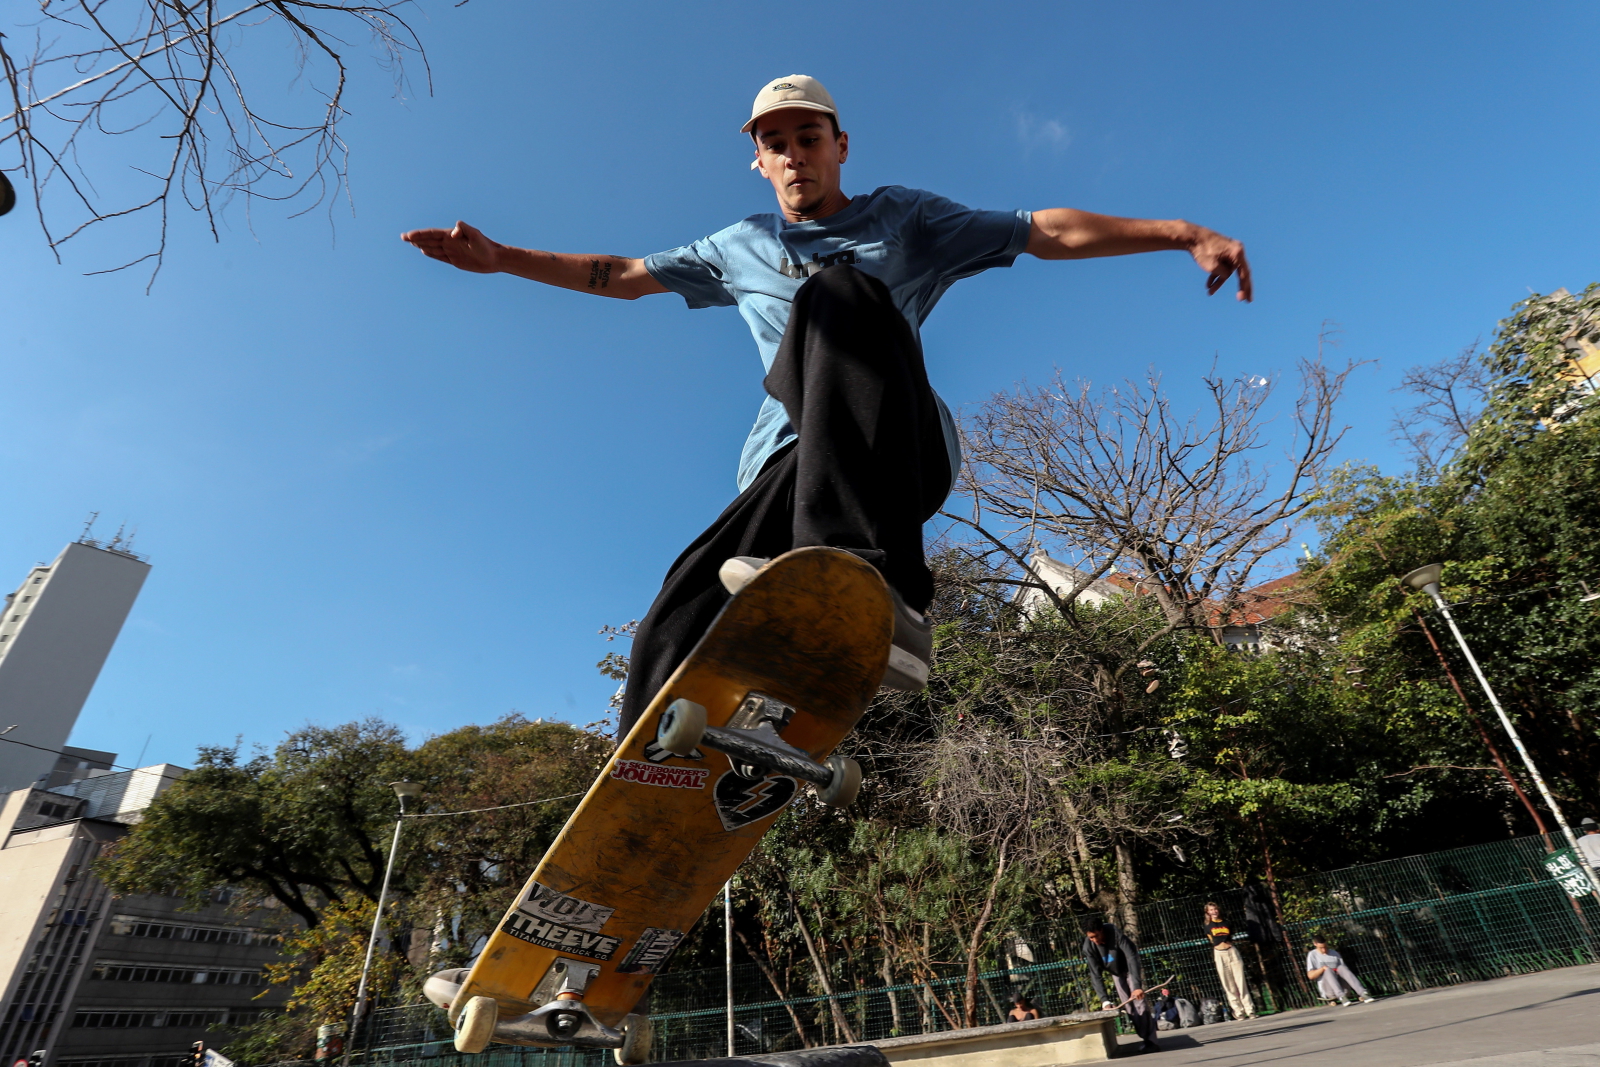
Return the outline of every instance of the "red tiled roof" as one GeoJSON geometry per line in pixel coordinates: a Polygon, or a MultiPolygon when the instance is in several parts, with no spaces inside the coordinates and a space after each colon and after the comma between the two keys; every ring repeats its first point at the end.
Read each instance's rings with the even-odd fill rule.
{"type": "Polygon", "coordinates": [[[1286,595],[1299,579],[1299,575],[1291,574],[1262,583],[1242,593],[1232,613],[1227,617],[1223,618],[1220,604],[1216,604],[1209,624],[1213,626],[1230,625],[1254,625],[1268,621],[1294,607],[1286,595]]]}

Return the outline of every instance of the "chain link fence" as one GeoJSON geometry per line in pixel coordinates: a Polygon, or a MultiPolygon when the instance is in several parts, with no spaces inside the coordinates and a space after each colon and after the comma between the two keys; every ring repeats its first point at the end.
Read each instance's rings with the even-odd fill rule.
{"type": "MultiPolygon", "coordinates": [[[[1258,1012],[1268,1013],[1321,1003],[1315,984],[1305,978],[1304,960],[1312,934],[1323,933],[1373,994],[1383,995],[1579,964],[1600,960],[1600,899],[1571,899],[1543,866],[1556,841],[1536,836],[1376,863],[1279,882],[1276,897],[1263,885],[1139,906],[1136,934],[1149,986],[1160,983],[1195,1002],[1224,996],[1202,925],[1202,905],[1212,899],[1247,940],[1241,945],[1258,1012]]],[[[956,1029],[964,1015],[967,978],[949,973],[896,986],[864,981],[833,994],[778,998],[756,964],[734,968],[735,1053],[753,1054],[956,1029]]],[[[1025,994],[1047,1017],[1099,1007],[1086,975],[1079,922],[995,931],[990,962],[975,987],[977,1025],[1002,1022],[1015,992],[1025,994]]],[[[357,1038],[356,1062],[376,1067],[429,1063],[444,1067],[596,1067],[611,1062],[609,1052],[496,1046],[474,1057],[455,1054],[444,1014],[426,1004],[379,1010],[357,1038]]],[[[727,1054],[723,969],[667,974],[656,981],[651,998],[656,1060],[683,1060],[727,1054]]]]}

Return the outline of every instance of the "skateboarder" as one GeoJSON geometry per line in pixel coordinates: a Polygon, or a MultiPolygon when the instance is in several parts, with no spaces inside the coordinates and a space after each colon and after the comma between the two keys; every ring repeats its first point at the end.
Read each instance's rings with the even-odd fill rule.
{"type": "Polygon", "coordinates": [[[1152,1052],[1161,1050],[1155,1039],[1155,1018],[1144,988],[1144,974],[1137,944],[1122,930],[1098,917],[1093,917],[1086,921],[1082,950],[1089,979],[1096,995],[1100,997],[1103,1011],[1119,1006],[1125,1009],[1131,1025],[1143,1042],[1137,1051],[1152,1052]],[[1104,981],[1109,976],[1112,991],[1120,1000],[1114,1004],[1104,981]]]}
{"type": "MultiPolygon", "coordinates": [[[[923,552],[922,527],[947,497],[961,461],[953,416],[927,383],[919,327],[951,283],[993,267],[1008,266],[1023,252],[1045,259],[1075,259],[1165,250],[1187,251],[1207,274],[1208,293],[1238,274],[1239,300],[1252,298],[1249,269],[1241,243],[1189,222],[1118,218],[1067,208],[1009,211],[973,210],[931,193],[892,186],[850,197],[840,184],[850,145],[831,94],[814,78],[793,74],[763,85],[742,131],[753,139],[755,170],[774,187],[779,211],[753,215],[707,238],[645,258],[551,253],[498,244],[467,223],[401,235],[429,257],[477,274],[503,272],[563,288],[623,299],[674,292],[692,308],[735,305],[748,323],[766,369],[766,397],[737,467],[739,495],[672,565],[634,640],[618,736],[625,734],[727,601],[767,560],[793,548],[818,545],[848,550],[876,566],[895,595],[898,618],[885,685],[915,691],[926,684],[932,632],[923,616],[934,590],[923,552]]],[[[960,129],[928,120],[919,139],[947,151],[966,151],[960,129]]]]}

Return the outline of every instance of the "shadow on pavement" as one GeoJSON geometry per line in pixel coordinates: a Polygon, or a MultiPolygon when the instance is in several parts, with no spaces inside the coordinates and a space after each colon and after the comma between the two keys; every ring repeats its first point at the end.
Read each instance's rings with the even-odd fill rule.
{"type": "Polygon", "coordinates": [[[1202,1040],[1198,1038],[1191,1038],[1195,1045],[1214,1045],[1229,1041],[1285,1034],[1330,1023],[1335,1020],[1328,1018],[1313,1020],[1309,1020],[1291,1025],[1279,1025],[1236,1032],[1212,1038],[1208,1035],[1202,1040]]]}
{"type": "Polygon", "coordinates": [[[1554,1003],[1563,1000],[1600,993],[1600,987],[1573,991],[1556,998],[1552,998],[1544,1003],[1554,1003]]]}

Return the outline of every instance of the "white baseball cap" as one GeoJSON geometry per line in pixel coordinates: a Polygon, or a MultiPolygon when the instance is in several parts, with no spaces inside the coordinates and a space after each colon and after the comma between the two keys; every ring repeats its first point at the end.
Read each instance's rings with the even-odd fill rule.
{"type": "Polygon", "coordinates": [[[829,113],[837,119],[838,113],[832,97],[823,85],[814,78],[803,75],[790,75],[775,80],[765,85],[755,98],[750,119],[740,130],[744,133],[750,133],[757,120],[766,113],[784,108],[797,108],[829,113]]]}

